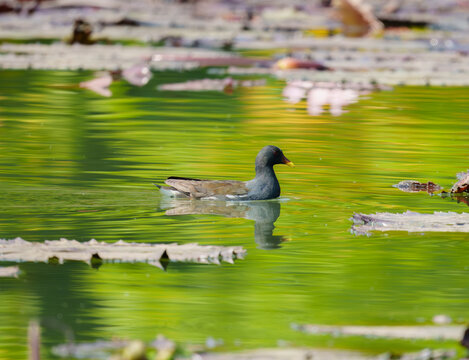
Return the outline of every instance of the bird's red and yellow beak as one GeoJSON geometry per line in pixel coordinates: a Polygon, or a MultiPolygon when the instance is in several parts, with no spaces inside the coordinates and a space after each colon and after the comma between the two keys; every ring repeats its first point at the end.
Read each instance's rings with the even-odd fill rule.
{"type": "Polygon", "coordinates": [[[295,167],[294,163],[289,160],[284,156],[282,160],[282,163],[285,164],[290,167],[295,167]]]}

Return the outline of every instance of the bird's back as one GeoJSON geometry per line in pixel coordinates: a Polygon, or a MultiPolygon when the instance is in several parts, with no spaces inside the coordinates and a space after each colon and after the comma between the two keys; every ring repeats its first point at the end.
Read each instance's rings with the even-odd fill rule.
{"type": "Polygon", "coordinates": [[[213,196],[244,195],[248,193],[248,189],[245,182],[232,180],[206,180],[189,178],[171,177],[164,182],[168,185],[176,189],[177,190],[187,194],[192,197],[197,198],[201,198],[213,196]]]}

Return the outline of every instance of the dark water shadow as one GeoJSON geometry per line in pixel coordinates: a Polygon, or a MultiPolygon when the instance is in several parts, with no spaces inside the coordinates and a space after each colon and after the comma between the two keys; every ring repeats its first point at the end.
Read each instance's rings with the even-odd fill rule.
{"type": "Polygon", "coordinates": [[[440,195],[440,197],[444,199],[448,199],[451,201],[456,201],[457,205],[461,203],[466,205],[469,206],[469,195],[467,192],[463,193],[456,193],[442,192],[440,195]]]}
{"type": "Polygon", "coordinates": [[[254,237],[258,248],[267,250],[280,248],[282,242],[286,240],[285,236],[277,235],[272,235],[275,228],[274,224],[280,215],[281,207],[281,203],[277,201],[257,201],[237,203],[231,202],[194,200],[180,199],[163,199],[159,205],[160,209],[165,210],[165,214],[169,216],[188,215],[216,215],[234,218],[243,218],[255,221],[254,228],[254,237]]]}

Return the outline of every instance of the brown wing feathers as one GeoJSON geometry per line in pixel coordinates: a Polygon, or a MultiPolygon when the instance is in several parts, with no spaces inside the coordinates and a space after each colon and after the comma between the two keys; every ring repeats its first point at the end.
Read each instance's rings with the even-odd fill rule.
{"type": "Polygon", "coordinates": [[[164,182],[168,185],[173,187],[179,191],[190,194],[190,196],[196,198],[220,195],[238,195],[247,194],[248,190],[244,182],[240,181],[226,180],[204,180],[187,178],[171,177],[164,182]]]}

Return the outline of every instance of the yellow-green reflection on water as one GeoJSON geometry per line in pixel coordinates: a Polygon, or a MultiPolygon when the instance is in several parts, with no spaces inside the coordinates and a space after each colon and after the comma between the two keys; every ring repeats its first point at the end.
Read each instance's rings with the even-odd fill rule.
{"type": "Polygon", "coordinates": [[[79,342],[116,336],[149,340],[159,332],[182,343],[203,343],[208,336],[223,339],[227,348],[274,346],[282,339],[297,345],[335,346],[377,351],[399,348],[420,348],[429,344],[307,336],[291,330],[291,323],[349,324],[428,324],[434,315],[444,313],[461,322],[468,322],[469,291],[467,285],[469,243],[465,234],[421,234],[391,233],[359,238],[350,233],[350,218],[354,212],[371,213],[377,211],[469,211],[466,206],[448,198],[400,192],[390,186],[404,179],[431,180],[449,189],[457,172],[467,169],[469,152],[466,145],[469,137],[467,90],[448,88],[398,88],[391,92],[375,93],[348,108],[349,112],[340,117],[306,115],[305,104],[289,105],[281,100],[281,82],[270,80],[265,87],[238,90],[232,95],[218,93],[160,92],[155,89],[158,84],[204,77],[204,72],[176,73],[156,73],[151,83],[140,89],[121,82],[112,84],[113,98],[103,98],[74,86],[92,74],[61,72],[5,72],[0,73],[0,238],[22,237],[33,242],[63,237],[81,240],[161,242],[242,245],[249,251],[245,260],[219,265],[170,264],[166,273],[148,264],[107,264],[96,270],[78,262],[57,266],[42,264],[20,264],[22,273],[19,279],[0,279],[0,358],[26,357],[26,324],[33,317],[43,319],[44,356],[71,333],[79,342]],[[258,150],[269,143],[281,147],[297,168],[275,167],[283,190],[281,199],[268,206],[275,219],[275,229],[244,213],[250,209],[238,209],[230,214],[221,209],[205,209],[182,215],[167,215],[168,204],[163,203],[152,182],[161,183],[169,175],[224,179],[250,179],[253,175],[253,163],[258,150]]]}

